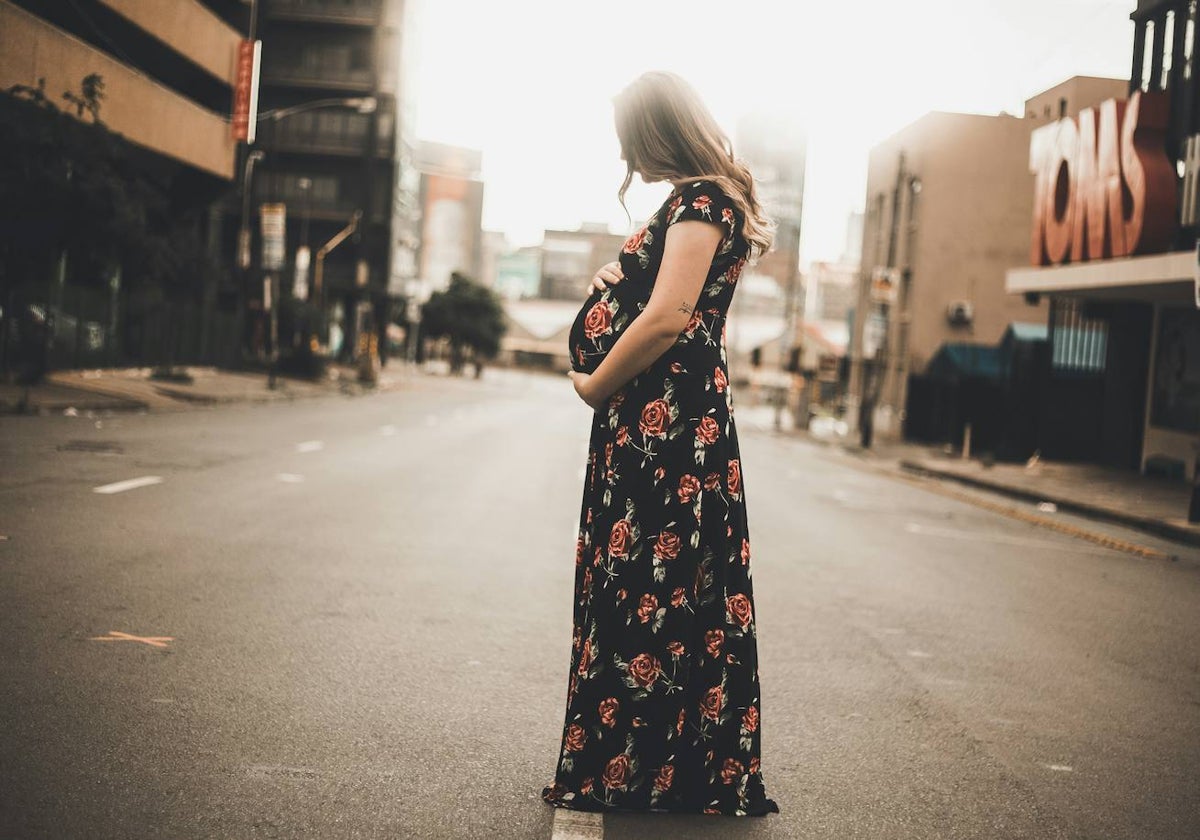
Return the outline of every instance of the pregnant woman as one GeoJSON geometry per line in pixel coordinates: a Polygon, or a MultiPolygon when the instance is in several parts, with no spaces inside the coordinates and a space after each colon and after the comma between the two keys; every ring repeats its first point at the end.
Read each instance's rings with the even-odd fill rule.
{"type": "Polygon", "coordinates": [[[549,804],[577,810],[763,815],[780,810],[766,795],[759,761],[762,720],[746,500],[725,352],[725,319],[743,267],[770,247],[772,228],[759,207],[750,173],[693,89],[674,73],[643,74],[615,98],[615,123],[628,173],[618,194],[622,201],[635,171],[647,182],[670,182],[674,188],[653,217],[624,243],[618,262],[601,269],[569,335],[576,393],[594,410],[576,553],[573,632],[565,721],[555,782],[541,794],[549,804]]]}

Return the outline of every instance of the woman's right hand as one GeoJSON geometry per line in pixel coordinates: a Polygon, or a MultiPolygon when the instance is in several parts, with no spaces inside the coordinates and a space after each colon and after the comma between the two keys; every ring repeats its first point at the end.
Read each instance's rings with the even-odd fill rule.
{"type": "Polygon", "coordinates": [[[613,261],[606,264],[599,269],[587,287],[587,292],[590,295],[594,289],[602,292],[610,285],[614,285],[620,282],[623,278],[623,273],[621,269],[619,261],[613,261]]]}

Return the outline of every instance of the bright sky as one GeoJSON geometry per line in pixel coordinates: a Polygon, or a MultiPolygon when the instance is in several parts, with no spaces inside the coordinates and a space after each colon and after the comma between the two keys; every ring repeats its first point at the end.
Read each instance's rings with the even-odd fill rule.
{"type": "MultiPolygon", "coordinates": [[[[611,97],[646,69],[665,69],[684,75],[697,89],[734,143],[740,115],[761,108],[801,119],[810,131],[802,241],[803,260],[836,259],[843,250],[847,214],[863,206],[867,157],[870,147],[930,110],[1020,114],[1025,99],[1075,74],[1129,78],[1135,0],[736,0],[669,3],[662,0],[607,0],[587,4],[573,0],[422,0],[416,134],[421,138],[482,149],[485,182],[484,229],[505,231],[513,245],[536,244],[545,228],[575,229],[581,221],[607,222],[617,233],[631,230],[615,194],[625,173],[612,123],[611,97]]],[[[645,185],[636,176],[625,199],[635,221],[654,211],[670,189],[664,184],[645,185]]]]}

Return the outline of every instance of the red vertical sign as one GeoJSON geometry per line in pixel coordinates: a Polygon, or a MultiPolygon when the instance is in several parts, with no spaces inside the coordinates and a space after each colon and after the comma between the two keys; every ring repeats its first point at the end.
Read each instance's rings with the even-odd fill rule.
{"type": "Polygon", "coordinates": [[[232,130],[234,139],[250,143],[254,143],[257,118],[258,82],[261,41],[244,40],[239,43],[237,61],[237,71],[233,96],[232,130]]]}

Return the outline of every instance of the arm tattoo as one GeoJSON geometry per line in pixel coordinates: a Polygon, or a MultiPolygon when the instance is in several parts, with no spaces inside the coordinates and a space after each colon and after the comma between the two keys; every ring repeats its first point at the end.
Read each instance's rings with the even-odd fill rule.
{"type": "Polygon", "coordinates": [[[675,310],[690,315],[692,311],[692,307],[685,301],[675,310]]]}

